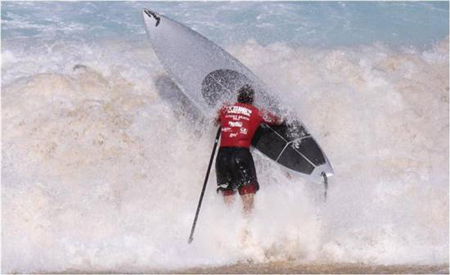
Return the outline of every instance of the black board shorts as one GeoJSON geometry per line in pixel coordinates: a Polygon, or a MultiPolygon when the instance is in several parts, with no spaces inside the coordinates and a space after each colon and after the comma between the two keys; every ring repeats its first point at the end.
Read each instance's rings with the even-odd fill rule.
{"type": "Polygon", "coordinates": [[[216,167],[217,183],[224,196],[234,194],[238,189],[241,196],[242,195],[252,193],[256,193],[259,189],[253,158],[248,148],[242,147],[220,147],[216,160],[216,167]]]}

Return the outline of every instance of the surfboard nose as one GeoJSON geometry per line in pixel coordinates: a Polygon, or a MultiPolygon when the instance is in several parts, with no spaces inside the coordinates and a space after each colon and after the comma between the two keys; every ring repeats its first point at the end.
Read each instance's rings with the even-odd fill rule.
{"type": "Polygon", "coordinates": [[[147,26],[158,27],[161,21],[161,17],[156,13],[148,9],[144,9],[146,8],[142,9],[142,14],[145,22],[147,26]]]}

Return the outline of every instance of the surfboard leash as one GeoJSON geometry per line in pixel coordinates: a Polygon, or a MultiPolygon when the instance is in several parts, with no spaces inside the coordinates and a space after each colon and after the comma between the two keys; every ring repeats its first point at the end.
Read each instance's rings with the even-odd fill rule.
{"type": "Polygon", "coordinates": [[[322,172],[321,174],[324,180],[324,201],[325,203],[327,199],[328,183],[328,178],[325,172],[322,172]]]}

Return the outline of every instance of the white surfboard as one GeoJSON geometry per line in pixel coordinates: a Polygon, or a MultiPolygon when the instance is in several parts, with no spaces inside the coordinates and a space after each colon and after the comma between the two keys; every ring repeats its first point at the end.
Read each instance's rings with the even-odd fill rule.
{"type": "MultiPolygon", "coordinates": [[[[276,99],[272,97],[265,84],[247,68],[235,58],[220,47],[195,31],[175,21],[155,12],[144,8],[143,16],[148,36],[156,54],[162,64],[187,98],[207,117],[212,119],[217,113],[218,108],[225,102],[235,101],[237,90],[245,84],[251,84],[255,89],[255,106],[265,108],[277,114],[281,109],[276,99]]],[[[331,164],[317,143],[298,119],[285,125],[275,127],[264,125],[258,129],[252,144],[265,155],[282,165],[290,169],[298,172],[316,182],[322,182],[334,174],[331,164]]]]}

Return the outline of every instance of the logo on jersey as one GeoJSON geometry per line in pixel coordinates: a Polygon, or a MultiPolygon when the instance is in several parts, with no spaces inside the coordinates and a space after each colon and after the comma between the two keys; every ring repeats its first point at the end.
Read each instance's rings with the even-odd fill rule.
{"type": "Polygon", "coordinates": [[[268,123],[272,123],[272,118],[266,114],[264,114],[263,117],[264,121],[266,121],[268,123]]]}
{"type": "Polygon", "coordinates": [[[242,127],[243,125],[243,123],[241,122],[235,122],[229,121],[228,124],[230,127],[242,127]]]}
{"type": "Polygon", "coordinates": [[[231,106],[227,108],[227,112],[233,114],[241,114],[246,116],[250,116],[252,114],[252,110],[249,109],[241,106],[231,106]]]}
{"type": "Polygon", "coordinates": [[[237,137],[238,134],[236,133],[232,133],[228,136],[231,138],[233,138],[237,137]]]}
{"type": "Polygon", "coordinates": [[[248,131],[248,129],[246,128],[240,128],[240,133],[244,135],[247,135],[248,131]]]}

